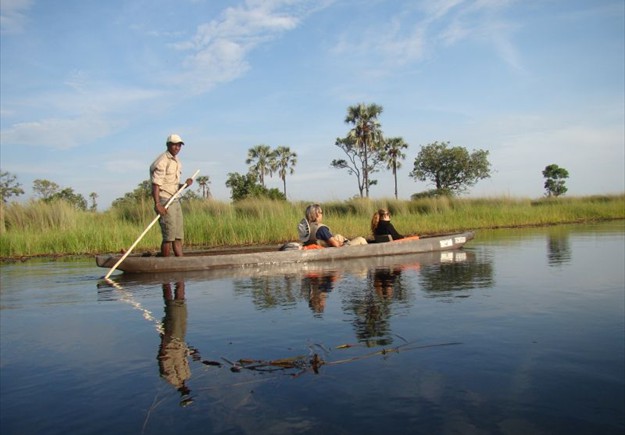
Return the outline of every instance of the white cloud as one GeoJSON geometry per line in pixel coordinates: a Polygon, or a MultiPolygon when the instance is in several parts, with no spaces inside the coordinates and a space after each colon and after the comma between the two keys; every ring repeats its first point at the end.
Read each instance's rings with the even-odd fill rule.
{"type": "Polygon", "coordinates": [[[297,1],[282,0],[284,1],[248,1],[242,6],[226,8],[218,19],[199,25],[195,34],[190,40],[176,43],[171,45],[175,49],[188,53],[182,63],[185,70],[172,78],[171,82],[193,89],[196,94],[208,91],[218,84],[234,80],[243,75],[250,67],[246,59],[250,52],[261,44],[266,43],[286,32],[294,29],[300,24],[302,17],[308,13],[309,0],[297,1]]]}
{"type": "Polygon", "coordinates": [[[466,39],[471,33],[471,29],[467,28],[465,24],[460,22],[457,20],[453,20],[447,27],[440,32],[439,37],[443,44],[448,46],[453,45],[457,42],[461,40],[466,39]]]}
{"type": "MultiPolygon", "coordinates": [[[[355,48],[357,52],[364,56],[369,56],[372,50],[385,58],[392,64],[397,64],[401,65],[420,60],[424,54],[425,39],[424,28],[420,26],[415,27],[406,29],[406,24],[398,19],[394,19],[391,23],[385,30],[383,34],[369,37],[355,48]]],[[[352,46],[349,51],[354,51],[352,46]]]]}
{"type": "Polygon", "coordinates": [[[183,63],[185,71],[172,78],[172,83],[180,85],[185,85],[194,91],[194,93],[202,93],[210,90],[217,84],[231,81],[241,76],[249,69],[249,65],[245,58],[249,48],[233,41],[223,39],[219,39],[211,43],[208,47],[196,51],[186,58],[183,63]]]}
{"type": "MultiPolygon", "coordinates": [[[[64,84],[67,88],[31,96],[21,94],[19,100],[4,99],[1,113],[13,115],[3,123],[7,126],[2,131],[3,143],[36,145],[64,149],[88,143],[114,133],[127,124],[141,103],[150,111],[163,110],[169,105],[167,95],[177,94],[176,102],[182,95],[180,89],[188,89],[193,94],[206,92],[218,84],[231,81],[244,75],[250,68],[247,57],[252,50],[280,35],[296,28],[304,17],[320,5],[310,1],[276,0],[272,1],[249,1],[242,5],[225,9],[217,19],[198,26],[195,34],[190,40],[169,45],[183,54],[182,71],[164,80],[175,87],[158,90],[117,86],[94,82],[88,70],[76,69],[69,72],[64,84]]],[[[2,0],[2,17],[14,23],[31,4],[30,0],[2,0]]],[[[169,69],[163,74],[171,74],[169,69]]]]}
{"type": "Polygon", "coordinates": [[[16,122],[2,130],[2,142],[6,144],[23,145],[34,145],[60,149],[66,149],[85,144],[114,133],[129,123],[129,117],[134,115],[135,108],[142,104],[152,106],[150,102],[160,101],[166,95],[162,92],[136,88],[122,88],[88,85],[83,74],[73,73],[66,83],[72,89],[68,92],[56,92],[41,94],[31,98],[24,97],[17,101],[2,103],[10,107],[2,109],[16,118],[27,112],[40,112],[39,120],[16,122]],[[63,116],[46,116],[47,113],[58,113],[63,116]]]}
{"type": "Polygon", "coordinates": [[[2,132],[2,142],[17,145],[39,145],[62,149],[70,148],[87,143],[99,138],[105,137],[121,125],[101,117],[79,117],[62,119],[52,118],[30,122],[17,123],[2,132]]]}
{"type": "MultiPolygon", "coordinates": [[[[454,10],[450,17],[444,17],[449,19],[449,23],[441,32],[438,38],[446,45],[453,45],[461,41],[471,38],[476,38],[491,45],[503,61],[515,70],[523,70],[517,49],[511,41],[511,36],[518,27],[500,17],[500,12],[504,12],[508,7],[514,3],[512,0],[507,1],[501,0],[481,0],[460,6],[454,10]]],[[[436,18],[443,18],[439,13],[436,18]]],[[[460,2],[454,2],[455,7],[460,2]]],[[[446,12],[452,8],[447,8],[446,12]]]]}
{"type": "Polygon", "coordinates": [[[2,0],[0,3],[0,28],[2,33],[10,34],[11,33],[19,33],[23,31],[23,28],[27,21],[27,17],[26,14],[33,4],[33,0],[2,0]]]}
{"type": "Polygon", "coordinates": [[[389,21],[382,20],[380,25],[373,23],[367,25],[365,33],[349,28],[339,37],[333,52],[339,55],[357,56],[367,60],[374,59],[375,64],[403,65],[418,62],[436,51],[438,45],[451,46],[466,40],[478,40],[490,44],[503,61],[518,71],[522,69],[519,55],[509,36],[517,28],[499,16],[513,2],[487,0],[470,2],[462,0],[421,1],[415,9],[411,4],[400,11],[389,21]]]}
{"type": "Polygon", "coordinates": [[[419,6],[421,10],[425,13],[426,17],[426,22],[436,21],[444,17],[453,9],[458,5],[464,3],[466,0],[442,0],[438,1],[427,1],[421,2],[419,6]]]}

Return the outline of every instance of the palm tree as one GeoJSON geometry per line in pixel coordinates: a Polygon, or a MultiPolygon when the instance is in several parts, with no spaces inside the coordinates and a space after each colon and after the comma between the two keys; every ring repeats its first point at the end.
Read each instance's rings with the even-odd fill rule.
{"type": "Polygon", "coordinates": [[[387,168],[391,169],[394,177],[395,199],[398,199],[397,176],[397,171],[401,166],[400,160],[404,160],[407,156],[401,151],[408,148],[408,145],[402,137],[395,137],[387,140],[384,145],[383,154],[383,161],[387,164],[387,168]]]}
{"type": "Polygon", "coordinates": [[[93,192],[89,194],[89,196],[92,202],[90,209],[91,212],[92,210],[94,213],[97,209],[97,203],[96,201],[98,197],[98,194],[95,192],[93,192]]]}
{"type": "Polygon", "coordinates": [[[279,146],[274,152],[274,157],[279,177],[283,180],[283,191],[285,198],[287,194],[286,189],[286,178],[287,172],[292,175],[294,172],[294,167],[297,162],[297,154],[291,151],[289,147],[279,146]]]}
{"type": "Polygon", "coordinates": [[[198,186],[198,191],[201,191],[202,195],[202,198],[210,198],[211,194],[210,189],[208,185],[211,183],[210,180],[209,176],[200,176],[197,178],[198,186]]]}
{"type": "Polygon", "coordinates": [[[262,144],[254,147],[248,150],[248,157],[246,160],[246,164],[252,164],[249,169],[249,171],[257,176],[260,183],[263,187],[266,187],[264,180],[265,175],[271,176],[275,170],[275,159],[270,147],[266,145],[262,144]]]}
{"type": "Polygon", "coordinates": [[[383,142],[383,138],[380,124],[377,118],[383,112],[383,107],[375,104],[365,105],[363,102],[357,105],[349,107],[347,115],[345,119],[345,123],[352,124],[353,128],[349,131],[348,136],[353,139],[356,147],[362,149],[363,155],[363,183],[367,197],[369,197],[369,188],[370,184],[369,175],[370,170],[369,159],[371,154],[379,152],[383,142]]]}

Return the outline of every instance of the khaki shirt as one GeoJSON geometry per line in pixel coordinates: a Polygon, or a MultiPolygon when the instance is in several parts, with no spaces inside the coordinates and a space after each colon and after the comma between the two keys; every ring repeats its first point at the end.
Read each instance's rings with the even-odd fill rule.
{"type": "Polygon", "coordinates": [[[175,194],[178,191],[180,183],[180,178],[182,171],[182,163],[168,151],[166,151],[157,157],[150,167],[150,177],[152,184],[158,185],[160,189],[160,197],[169,198],[175,194]]]}

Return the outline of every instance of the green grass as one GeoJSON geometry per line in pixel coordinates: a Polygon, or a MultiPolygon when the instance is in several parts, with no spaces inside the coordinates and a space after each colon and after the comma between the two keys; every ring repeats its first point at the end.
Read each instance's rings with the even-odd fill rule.
{"type": "MultiPolygon", "coordinates": [[[[471,199],[461,198],[429,198],[412,201],[389,199],[355,199],[323,203],[325,223],[336,233],[340,233],[349,238],[370,235],[370,217],[379,207],[391,210],[393,223],[400,233],[425,235],[472,229],[516,227],[588,222],[625,218],[625,194],[600,196],[530,199],[504,197],[471,199]]],[[[150,201],[103,212],[78,211],[62,201],[48,204],[38,201],[25,204],[11,203],[0,208],[0,258],[65,255],[90,255],[127,249],[155,217],[150,201]]],[[[302,217],[308,203],[261,200],[244,201],[234,204],[218,201],[196,201],[183,202],[185,217],[185,248],[264,244],[276,244],[297,240],[296,224],[302,217]]],[[[160,244],[160,228],[156,223],[136,247],[135,251],[157,251],[160,244]]]]}

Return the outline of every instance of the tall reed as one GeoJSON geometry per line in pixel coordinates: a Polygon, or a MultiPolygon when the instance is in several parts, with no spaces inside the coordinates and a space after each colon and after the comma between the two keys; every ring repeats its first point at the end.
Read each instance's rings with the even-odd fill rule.
{"type": "MultiPolygon", "coordinates": [[[[379,208],[387,208],[392,214],[392,222],[400,233],[425,235],[463,230],[597,221],[609,219],[625,219],[625,194],[579,197],[530,199],[502,197],[473,199],[465,198],[427,198],[411,201],[388,199],[354,199],[322,203],[325,223],[336,233],[340,233],[349,238],[369,235],[371,215],[379,208]]],[[[0,234],[0,258],[43,255],[90,254],[119,251],[129,247],[155,217],[151,202],[147,201],[99,212],[80,211],[63,202],[46,203],[34,201],[24,204],[12,203],[2,206],[3,230],[0,234]]],[[[185,248],[259,244],[276,244],[297,240],[296,224],[303,217],[307,202],[287,202],[254,199],[233,203],[211,200],[194,200],[182,202],[185,219],[185,248]]],[[[158,225],[154,225],[137,246],[135,252],[159,250],[161,238],[158,225]]]]}

